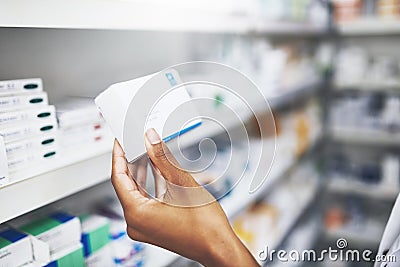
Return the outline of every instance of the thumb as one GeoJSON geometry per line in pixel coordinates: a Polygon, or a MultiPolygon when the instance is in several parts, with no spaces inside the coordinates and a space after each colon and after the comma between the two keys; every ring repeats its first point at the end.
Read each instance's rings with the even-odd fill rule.
{"type": "Polygon", "coordinates": [[[160,171],[162,176],[169,182],[176,185],[187,187],[195,187],[199,186],[198,184],[191,175],[181,168],[178,162],[172,154],[167,145],[162,141],[160,137],[154,129],[151,128],[146,131],[145,138],[145,144],[148,155],[150,159],[155,166],[160,171]]]}

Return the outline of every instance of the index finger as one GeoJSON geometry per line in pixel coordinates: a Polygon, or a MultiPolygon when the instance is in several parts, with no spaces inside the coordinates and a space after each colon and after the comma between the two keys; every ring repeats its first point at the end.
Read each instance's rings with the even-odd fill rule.
{"type": "Polygon", "coordinates": [[[126,159],[122,148],[116,139],[114,142],[114,146],[112,154],[112,171],[111,180],[117,195],[121,203],[124,207],[124,203],[128,203],[132,198],[131,193],[138,190],[137,186],[133,180],[133,179],[129,177],[129,172],[126,159]]]}

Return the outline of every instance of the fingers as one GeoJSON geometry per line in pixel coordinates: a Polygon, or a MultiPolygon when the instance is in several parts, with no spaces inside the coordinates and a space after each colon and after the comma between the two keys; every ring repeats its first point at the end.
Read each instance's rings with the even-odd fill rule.
{"type": "Polygon", "coordinates": [[[193,187],[198,185],[191,175],[189,174],[180,167],[179,164],[172,154],[167,146],[161,139],[160,137],[153,128],[146,131],[145,138],[145,144],[148,155],[152,162],[159,170],[164,178],[173,184],[188,187],[193,187]]]}
{"type": "Polygon", "coordinates": [[[128,176],[129,172],[125,156],[122,148],[116,139],[114,145],[112,156],[112,173],[111,177],[112,183],[119,199],[123,207],[129,205],[132,200],[132,192],[137,190],[137,187],[134,181],[128,176]]]}

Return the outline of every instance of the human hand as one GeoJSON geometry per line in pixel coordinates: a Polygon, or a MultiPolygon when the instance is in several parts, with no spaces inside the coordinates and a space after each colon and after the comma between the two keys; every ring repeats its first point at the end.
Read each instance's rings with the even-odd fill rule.
{"type": "Polygon", "coordinates": [[[225,214],[218,202],[202,187],[194,180],[192,176],[181,168],[167,147],[153,129],[149,129],[145,135],[145,144],[149,158],[159,174],[166,179],[166,191],[161,202],[159,199],[149,198],[141,186],[145,177],[133,177],[132,173],[137,176],[145,175],[145,171],[130,171],[123,151],[117,140],[114,143],[112,169],[112,182],[123,209],[129,237],[135,240],[152,244],[169,250],[196,261],[206,266],[259,266],[250,253],[233,231],[225,214]]]}

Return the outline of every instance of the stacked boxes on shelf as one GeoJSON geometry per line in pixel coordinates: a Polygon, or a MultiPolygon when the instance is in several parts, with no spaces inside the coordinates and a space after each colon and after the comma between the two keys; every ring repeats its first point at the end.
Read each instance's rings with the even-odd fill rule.
{"type": "MultiPolygon", "coordinates": [[[[127,234],[125,221],[120,216],[115,217],[118,212],[113,212],[112,218],[94,214],[85,214],[78,217],[62,212],[55,212],[43,217],[36,217],[36,215],[26,215],[10,222],[0,227],[0,266],[65,267],[73,266],[78,267],[84,266],[91,267],[140,267],[144,265],[145,259],[145,244],[131,240],[127,234]]],[[[117,203],[112,202],[112,207],[116,207],[117,203]]]]}
{"type": "MultiPolygon", "coordinates": [[[[25,176],[24,173],[28,173],[35,169],[44,161],[48,161],[55,157],[57,153],[56,136],[57,124],[54,106],[48,105],[47,95],[43,90],[43,84],[41,79],[38,78],[34,79],[0,81],[0,135],[4,143],[2,146],[0,143],[0,150],[4,145],[6,153],[10,180],[4,179],[0,180],[0,185],[15,181],[25,176]]],[[[0,177],[4,176],[0,172],[0,177]]]]}
{"type": "Polygon", "coordinates": [[[31,241],[28,235],[3,225],[0,228],[0,266],[20,266],[29,262],[32,262],[33,260],[31,241]]]}
{"type": "Polygon", "coordinates": [[[132,241],[129,237],[127,233],[127,227],[126,223],[124,219],[124,214],[121,206],[118,200],[114,199],[107,199],[107,200],[99,204],[98,208],[101,214],[102,214],[109,218],[110,222],[110,238],[111,240],[110,244],[112,256],[115,262],[115,266],[122,267],[142,267],[145,263],[146,257],[146,253],[145,244],[137,241],[132,241]]]}
{"type": "Polygon", "coordinates": [[[285,237],[290,232],[301,215],[312,201],[316,194],[318,189],[318,172],[315,165],[308,162],[296,168],[290,176],[280,182],[274,190],[263,200],[250,207],[233,221],[233,227],[235,231],[256,258],[259,258],[259,252],[267,246],[270,249],[277,249],[285,237]]]}
{"type": "Polygon", "coordinates": [[[86,266],[91,267],[107,267],[114,266],[114,262],[110,245],[110,222],[108,218],[102,216],[96,215],[84,215],[80,216],[82,228],[82,242],[84,247],[84,251],[86,266]]]}
{"type": "Polygon", "coordinates": [[[57,106],[57,115],[59,126],[60,149],[64,152],[67,152],[83,145],[98,144],[112,144],[112,136],[101,115],[94,103],[93,99],[80,97],[72,97],[57,106]]]}
{"type": "Polygon", "coordinates": [[[81,226],[78,218],[62,212],[58,212],[42,218],[30,222],[19,227],[20,230],[36,238],[47,245],[48,250],[50,254],[50,258],[48,262],[39,261],[35,258],[34,266],[60,267],[67,266],[85,266],[83,254],[83,247],[80,242],[81,238],[81,226]]]}

